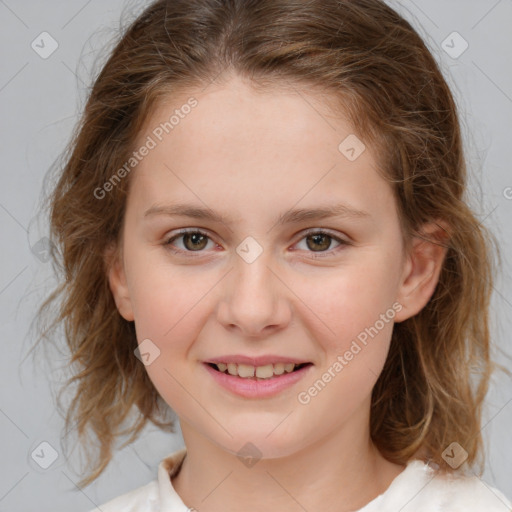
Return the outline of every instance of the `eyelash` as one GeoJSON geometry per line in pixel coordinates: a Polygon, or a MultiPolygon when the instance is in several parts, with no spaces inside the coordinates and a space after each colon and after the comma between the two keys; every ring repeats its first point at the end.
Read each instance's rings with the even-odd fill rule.
{"type": "MultiPolygon", "coordinates": [[[[316,229],[312,229],[305,232],[299,242],[309,236],[319,234],[324,235],[333,240],[340,243],[340,244],[337,248],[319,252],[309,251],[314,259],[332,256],[332,253],[336,253],[340,250],[343,250],[344,246],[353,245],[348,241],[337,237],[324,230],[316,229]]],[[[163,244],[165,248],[176,254],[181,255],[190,253],[190,257],[200,257],[200,254],[193,254],[194,252],[201,253],[205,251],[191,251],[174,248],[170,243],[186,234],[199,234],[213,241],[207,233],[199,229],[181,229],[178,233],[167,239],[165,243],[163,244]]]]}

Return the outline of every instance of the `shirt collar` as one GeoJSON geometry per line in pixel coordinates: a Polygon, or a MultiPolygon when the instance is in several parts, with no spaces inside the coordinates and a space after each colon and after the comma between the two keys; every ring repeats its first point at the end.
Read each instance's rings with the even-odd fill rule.
{"type": "Polygon", "coordinates": [[[178,473],[186,454],[186,447],[170,454],[161,461],[158,467],[158,479],[160,510],[162,512],[189,512],[190,509],[184,504],[181,498],[177,493],[172,485],[171,478],[178,473]]]}

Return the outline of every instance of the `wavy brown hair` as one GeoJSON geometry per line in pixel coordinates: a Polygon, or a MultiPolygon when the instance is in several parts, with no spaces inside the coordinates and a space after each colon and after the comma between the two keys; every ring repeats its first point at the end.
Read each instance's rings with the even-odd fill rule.
{"type": "Polygon", "coordinates": [[[112,457],[112,445],[121,434],[132,434],[126,445],[134,440],[148,421],[173,432],[173,421],[163,421],[168,408],[150,381],[144,366],[133,354],[137,344],[133,322],[125,321],[118,312],[107,281],[106,247],[118,244],[130,176],[122,180],[100,200],[94,195],[131,156],[138,133],[161,99],[222,80],[232,72],[249,79],[255,86],[268,89],[285,84],[323,92],[339,101],[340,113],[347,115],[359,137],[379,151],[381,169],[393,188],[399,210],[404,240],[410,241],[427,221],[441,220],[451,226],[446,256],[435,293],[420,313],[394,326],[388,359],[373,391],[371,437],[384,456],[395,463],[404,463],[415,455],[444,465],[440,454],[454,439],[466,449],[470,466],[482,459],[480,426],[482,407],[493,365],[490,357],[489,304],[494,274],[494,254],[499,255],[494,236],[479,222],[469,206],[466,187],[467,174],[458,110],[449,87],[422,38],[405,19],[380,0],[159,0],[151,4],[123,31],[91,88],[82,116],[66,149],[63,165],[48,200],[53,258],[61,283],[41,306],[38,317],[51,319],[39,339],[50,339],[58,326],[63,325],[73,374],[63,389],[75,385],[75,394],[66,416],[66,430],[73,426],[82,441],[92,430],[99,442],[99,453],[81,486],[91,483],[103,472],[112,457]]]}

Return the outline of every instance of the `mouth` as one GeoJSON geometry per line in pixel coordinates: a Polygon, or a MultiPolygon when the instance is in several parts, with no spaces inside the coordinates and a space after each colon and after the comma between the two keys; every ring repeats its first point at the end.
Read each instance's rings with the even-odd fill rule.
{"type": "Polygon", "coordinates": [[[262,366],[254,366],[246,364],[228,363],[205,363],[210,367],[220,373],[247,380],[259,381],[264,380],[269,380],[279,376],[296,372],[305,367],[313,365],[310,362],[298,364],[290,363],[279,363],[269,364],[262,366]]]}

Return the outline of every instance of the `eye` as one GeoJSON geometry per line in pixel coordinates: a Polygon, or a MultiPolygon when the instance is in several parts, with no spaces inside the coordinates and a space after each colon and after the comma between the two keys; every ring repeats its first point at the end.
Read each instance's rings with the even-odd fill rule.
{"type": "Polygon", "coordinates": [[[328,253],[326,254],[313,254],[314,259],[315,258],[325,257],[337,252],[343,248],[343,246],[350,245],[348,241],[332,235],[327,232],[319,230],[312,230],[307,232],[301,240],[305,240],[306,244],[306,251],[314,253],[328,253]],[[333,249],[329,250],[328,249],[331,245],[334,239],[339,245],[333,249]]]}
{"type": "Polygon", "coordinates": [[[190,252],[201,252],[207,245],[207,241],[212,239],[206,233],[198,229],[188,230],[179,230],[179,233],[171,237],[165,242],[164,246],[169,248],[173,252],[177,253],[190,252]],[[184,249],[176,249],[171,243],[180,238],[183,239],[183,245],[184,249]]]}

